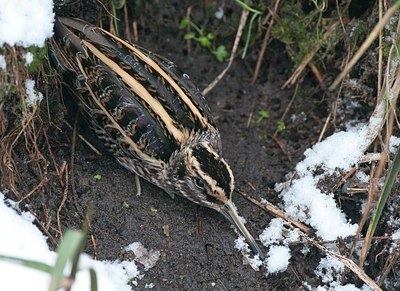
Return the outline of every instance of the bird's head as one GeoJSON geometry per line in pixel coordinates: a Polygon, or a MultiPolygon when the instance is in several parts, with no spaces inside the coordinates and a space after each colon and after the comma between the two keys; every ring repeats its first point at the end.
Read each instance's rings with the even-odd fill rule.
{"type": "Polygon", "coordinates": [[[262,256],[262,252],[249,232],[244,225],[238,214],[235,206],[231,200],[231,196],[234,189],[234,176],[228,164],[212,146],[204,141],[183,147],[170,163],[168,184],[172,193],[177,194],[196,203],[213,209],[224,215],[231,223],[235,225],[242,235],[244,236],[255,253],[262,256]]]}

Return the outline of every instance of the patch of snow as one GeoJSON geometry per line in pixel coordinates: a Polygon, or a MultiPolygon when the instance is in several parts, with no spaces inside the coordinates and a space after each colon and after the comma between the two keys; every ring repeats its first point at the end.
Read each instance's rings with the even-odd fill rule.
{"type": "Polygon", "coordinates": [[[315,179],[310,174],[298,180],[295,180],[290,188],[285,190],[281,194],[282,198],[285,204],[285,211],[289,216],[294,217],[310,225],[316,229],[316,233],[324,240],[335,240],[338,236],[345,237],[356,234],[357,225],[347,222],[345,215],[337,206],[332,194],[324,194],[317,188],[315,179]]]}
{"type": "Polygon", "coordinates": [[[355,175],[355,176],[358,180],[359,182],[364,183],[369,183],[370,177],[370,176],[361,171],[357,171],[355,175]]]}
{"type": "Polygon", "coordinates": [[[366,133],[366,127],[364,127],[360,130],[346,131],[336,133],[330,136],[323,141],[313,146],[312,148],[305,151],[305,159],[296,166],[296,172],[303,176],[306,176],[321,167],[325,172],[327,174],[332,174],[339,169],[346,171],[350,170],[353,165],[357,163],[364,153],[366,133]]]}
{"type": "Polygon", "coordinates": [[[149,284],[145,284],[144,288],[147,289],[151,289],[155,287],[155,284],[153,283],[147,283],[149,284]]]}
{"type": "Polygon", "coordinates": [[[26,102],[28,106],[33,107],[36,102],[40,103],[42,101],[43,97],[42,93],[38,92],[35,91],[34,86],[35,86],[35,82],[34,80],[26,79],[25,82],[25,84],[27,96],[26,102]]]}
{"type": "Polygon", "coordinates": [[[276,244],[280,243],[287,244],[291,242],[299,240],[299,233],[297,229],[293,229],[286,228],[283,220],[279,218],[273,218],[270,222],[259,237],[263,245],[267,246],[269,245],[276,244]]]}
{"type": "Polygon", "coordinates": [[[395,240],[399,240],[400,238],[400,229],[397,229],[391,236],[392,239],[395,240]]]}
{"type": "Polygon", "coordinates": [[[30,65],[32,63],[33,59],[34,58],[32,53],[31,52],[27,52],[24,56],[26,64],[26,65],[30,65]]]}
{"type": "Polygon", "coordinates": [[[224,9],[223,11],[222,7],[218,7],[218,8],[214,15],[216,19],[220,19],[219,20],[223,18],[224,14],[224,9]]]}
{"type": "Polygon", "coordinates": [[[320,260],[320,262],[315,271],[314,271],[316,275],[320,277],[323,283],[327,283],[331,284],[334,282],[340,282],[341,274],[344,268],[344,264],[338,261],[337,259],[330,256],[326,256],[320,260]]]}
{"type": "MultiPolygon", "coordinates": [[[[56,260],[57,254],[49,249],[46,238],[33,223],[34,217],[30,212],[24,212],[18,215],[14,202],[14,207],[10,207],[8,203],[4,200],[4,195],[0,192],[0,219],[1,223],[0,242],[0,254],[6,256],[12,256],[25,259],[39,261],[50,265],[54,265],[56,260]]],[[[106,261],[96,261],[86,254],[82,254],[79,261],[79,269],[72,289],[73,291],[84,290],[89,290],[90,282],[89,272],[86,269],[90,267],[94,269],[96,273],[98,282],[98,290],[102,291],[111,290],[131,291],[129,281],[136,277],[141,276],[134,262],[126,261],[118,261],[114,262],[106,261]]],[[[35,270],[18,264],[0,259],[0,271],[1,277],[0,286],[0,290],[47,290],[50,282],[50,275],[44,272],[35,270]]]]}
{"type": "Polygon", "coordinates": [[[4,70],[4,72],[7,68],[7,65],[5,59],[6,58],[2,55],[0,55],[0,69],[4,70]]]}
{"type": "Polygon", "coordinates": [[[389,151],[391,154],[395,154],[399,145],[400,145],[400,138],[395,136],[391,136],[389,142],[389,151]]]}
{"type": "Polygon", "coordinates": [[[291,256],[290,253],[290,249],[286,246],[271,246],[266,260],[266,264],[268,271],[268,273],[275,273],[282,272],[286,270],[289,264],[289,260],[291,256]]]}
{"type": "Polygon", "coordinates": [[[246,241],[245,237],[240,235],[235,241],[235,248],[237,249],[242,253],[244,262],[249,265],[256,271],[258,271],[260,267],[263,263],[258,254],[256,255],[252,258],[250,256],[250,248],[246,241]]]}
{"type": "Polygon", "coordinates": [[[135,256],[135,260],[144,266],[144,270],[146,271],[155,266],[160,256],[160,251],[151,250],[149,251],[144,247],[142,243],[138,242],[134,242],[126,247],[125,250],[129,252],[133,252],[135,256]]]}
{"type": "Polygon", "coordinates": [[[16,45],[20,45],[27,47],[34,45],[41,47],[43,47],[46,39],[52,36],[54,19],[53,4],[53,0],[36,0],[24,1],[18,4],[13,1],[4,0],[0,0],[0,46],[7,42],[11,46],[16,45]]]}

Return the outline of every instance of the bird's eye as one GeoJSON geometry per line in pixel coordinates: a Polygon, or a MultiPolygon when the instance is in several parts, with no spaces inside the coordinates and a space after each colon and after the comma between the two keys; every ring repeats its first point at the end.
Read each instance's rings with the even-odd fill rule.
{"type": "Polygon", "coordinates": [[[200,188],[203,188],[204,186],[204,180],[200,178],[196,178],[194,181],[196,186],[200,188]]]}

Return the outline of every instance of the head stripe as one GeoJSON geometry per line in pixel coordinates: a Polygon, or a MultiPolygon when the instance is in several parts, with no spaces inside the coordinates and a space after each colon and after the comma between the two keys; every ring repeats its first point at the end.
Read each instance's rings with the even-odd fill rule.
{"type": "Polygon", "coordinates": [[[206,182],[210,185],[215,185],[215,187],[220,189],[224,192],[228,199],[230,198],[230,195],[233,190],[233,182],[234,180],[233,175],[227,163],[218,155],[207,146],[205,145],[196,145],[192,150],[192,156],[197,160],[199,169],[201,172],[205,173],[205,178],[206,182]]]}

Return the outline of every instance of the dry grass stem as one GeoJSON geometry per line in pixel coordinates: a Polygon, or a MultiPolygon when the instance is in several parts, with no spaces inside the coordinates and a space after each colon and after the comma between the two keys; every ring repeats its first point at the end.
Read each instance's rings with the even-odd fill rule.
{"type": "Polygon", "coordinates": [[[347,258],[328,249],[310,238],[305,234],[304,233],[300,233],[303,238],[328,255],[335,258],[336,259],[342,263],[354,273],[373,290],[377,291],[381,291],[382,289],[355,263],[351,260],[347,258]]]}
{"type": "Polygon", "coordinates": [[[312,60],[321,47],[321,44],[328,39],[328,38],[335,30],[339,22],[335,22],[330,26],[324,34],[320,42],[316,44],[314,48],[304,57],[302,61],[293,73],[285,83],[283,84],[282,89],[289,87],[295,84],[298,80],[307,65],[309,65],[312,60]]]}
{"type": "Polygon", "coordinates": [[[384,27],[400,6],[400,2],[397,1],[392,7],[388,9],[386,13],[383,17],[374,28],[367,38],[353,57],[346,66],[333,83],[329,88],[329,90],[334,90],[345,77],[365,52],[371,45],[376,38],[377,38],[384,27]]]}
{"type": "MultiPolygon", "coordinates": [[[[101,156],[102,156],[102,153],[83,136],[81,134],[77,133],[76,133],[77,135],[85,144],[89,146],[89,147],[96,155],[101,156]]],[[[69,128],[72,130],[74,130],[74,129],[68,122],[64,120],[64,122],[67,126],[69,128]]]]}
{"type": "Polygon", "coordinates": [[[300,230],[305,233],[310,234],[312,233],[312,230],[308,227],[302,223],[290,217],[277,207],[272,204],[272,203],[268,202],[264,202],[262,203],[257,200],[249,195],[239,190],[235,190],[248,200],[257,206],[263,209],[271,214],[276,217],[280,218],[288,223],[294,227],[299,229],[300,230]]]}
{"type": "MultiPolygon", "coordinates": [[[[280,2],[280,0],[276,0],[274,6],[273,11],[270,11],[271,19],[267,30],[266,31],[262,44],[260,52],[258,56],[258,57],[255,69],[253,74],[252,83],[253,85],[257,81],[261,66],[262,61],[264,58],[264,56],[268,42],[269,41],[273,26],[275,21],[275,17],[277,14],[280,2]]],[[[267,19],[269,16],[268,14],[267,19]]]]}
{"type": "Polygon", "coordinates": [[[249,14],[249,11],[245,9],[242,9],[242,12],[240,21],[232,50],[229,60],[228,64],[225,68],[202,92],[204,96],[216,86],[218,82],[222,79],[231,66],[235,57],[241,37],[249,14]]]}

